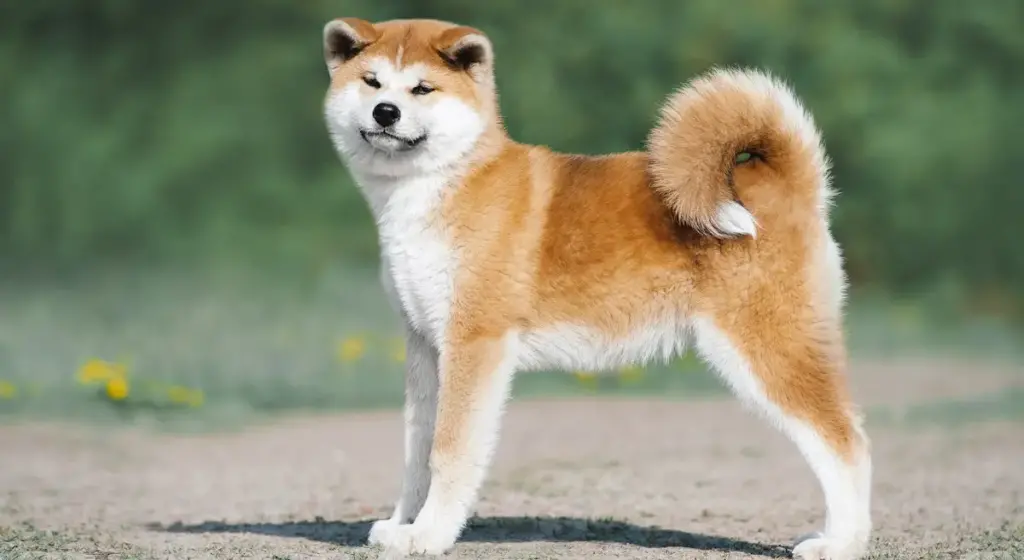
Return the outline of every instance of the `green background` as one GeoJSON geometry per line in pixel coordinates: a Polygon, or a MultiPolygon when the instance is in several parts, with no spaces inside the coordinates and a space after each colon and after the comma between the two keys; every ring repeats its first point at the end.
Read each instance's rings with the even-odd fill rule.
{"type": "MultiPolygon", "coordinates": [[[[320,112],[327,79],[321,53],[321,26],[332,17],[436,17],[479,27],[494,42],[503,116],[514,139],[590,154],[641,148],[661,103],[674,88],[713,65],[753,65],[772,70],[792,83],[822,128],[840,192],[833,218],[854,287],[851,324],[856,347],[868,351],[937,347],[954,351],[1013,352],[1021,340],[1017,328],[1024,316],[1024,219],[1024,161],[1020,140],[1024,125],[1024,4],[1016,0],[803,0],[487,1],[462,0],[175,2],[38,0],[0,4],[0,379],[17,386],[16,397],[0,401],[1,410],[64,412],[93,407],[92,390],[74,384],[75,369],[90,358],[129,361],[133,375],[201,387],[217,410],[375,405],[398,402],[398,367],[374,341],[354,366],[336,359],[337,340],[359,335],[382,342],[398,332],[375,283],[376,237],[369,211],[329,145],[320,112]]],[[[650,390],[705,387],[681,373],[639,383],[650,390]]],[[[523,382],[524,391],[577,390],[573,377],[523,382]]]]}

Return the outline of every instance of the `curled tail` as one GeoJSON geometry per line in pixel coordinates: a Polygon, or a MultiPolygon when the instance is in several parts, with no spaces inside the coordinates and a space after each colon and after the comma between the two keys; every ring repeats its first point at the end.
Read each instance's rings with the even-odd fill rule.
{"type": "Polygon", "coordinates": [[[829,163],[813,119],[788,87],[768,74],[753,70],[716,69],[693,80],[669,98],[648,141],[653,186],[682,221],[704,234],[720,237],[756,236],[759,224],[794,215],[798,219],[824,215],[829,197],[829,163]]]}

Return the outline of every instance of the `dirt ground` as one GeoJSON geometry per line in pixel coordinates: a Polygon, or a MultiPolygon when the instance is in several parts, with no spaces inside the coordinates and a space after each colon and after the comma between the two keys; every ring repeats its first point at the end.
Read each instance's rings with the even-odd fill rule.
{"type": "MultiPolygon", "coordinates": [[[[241,432],[189,436],[22,423],[0,427],[0,559],[17,558],[376,558],[378,552],[364,545],[370,521],[388,514],[398,489],[401,460],[401,419],[398,411],[283,420],[241,432]]],[[[823,504],[817,486],[795,447],[729,399],[694,402],[596,399],[514,402],[509,409],[498,455],[473,521],[449,558],[788,558],[791,540],[822,525],[823,504]]],[[[1006,419],[957,425],[941,422],[907,425],[896,422],[868,423],[875,455],[873,558],[1024,558],[1024,424],[1006,419]]],[[[1013,368],[988,368],[945,363],[858,364],[851,376],[856,395],[869,411],[911,403],[988,394],[1024,381],[1013,368]]]]}

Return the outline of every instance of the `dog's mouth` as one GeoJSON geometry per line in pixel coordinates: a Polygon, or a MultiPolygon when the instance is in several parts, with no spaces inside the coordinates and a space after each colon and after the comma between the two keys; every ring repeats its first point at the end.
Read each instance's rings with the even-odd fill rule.
{"type": "Polygon", "coordinates": [[[411,150],[422,144],[427,138],[426,134],[412,138],[403,137],[384,130],[374,131],[364,129],[359,131],[363,140],[375,148],[382,149],[390,149],[396,151],[406,151],[411,150]]]}

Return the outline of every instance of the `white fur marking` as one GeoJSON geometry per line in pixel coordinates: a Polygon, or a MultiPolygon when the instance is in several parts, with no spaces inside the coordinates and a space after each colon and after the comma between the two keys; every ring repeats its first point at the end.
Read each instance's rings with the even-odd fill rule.
{"type": "Polygon", "coordinates": [[[842,265],[842,256],[840,248],[830,234],[826,234],[826,238],[818,250],[815,265],[809,268],[812,275],[810,280],[818,299],[817,307],[828,319],[841,324],[843,307],[846,294],[847,284],[845,274],[842,265]]]}
{"type": "Polygon", "coordinates": [[[452,297],[455,257],[444,231],[439,231],[432,221],[442,199],[443,190],[448,184],[444,178],[427,176],[423,178],[404,181],[392,194],[378,219],[378,225],[383,255],[390,272],[394,290],[403,311],[412,328],[422,333],[436,348],[441,346],[448,319],[452,297]]]}
{"type": "Polygon", "coordinates": [[[730,201],[721,204],[717,211],[711,227],[716,236],[737,236],[748,235],[756,238],[757,230],[757,225],[754,217],[749,211],[736,201],[730,201]]]}

